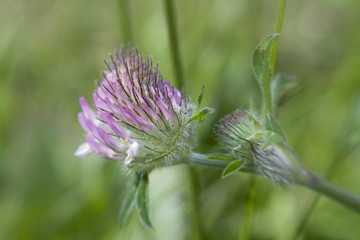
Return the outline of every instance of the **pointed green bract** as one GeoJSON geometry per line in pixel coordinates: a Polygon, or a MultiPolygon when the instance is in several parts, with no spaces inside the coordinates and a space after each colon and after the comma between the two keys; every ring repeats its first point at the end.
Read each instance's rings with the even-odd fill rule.
{"type": "Polygon", "coordinates": [[[224,170],[222,174],[222,178],[224,178],[238,171],[243,167],[244,163],[238,160],[236,160],[232,162],[227,165],[227,166],[224,170]]]}
{"type": "Polygon", "coordinates": [[[149,198],[148,181],[148,177],[147,173],[144,173],[140,180],[136,193],[136,206],[137,212],[141,222],[144,226],[148,228],[153,229],[153,227],[150,218],[150,207],[149,198]]]}
{"type": "Polygon", "coordinates": [[[273,114],[269,113],[266,114],[265,122],[265,126],[267,131],[265,137],[264,142],[261,149],[263,150],[268,146],[274,143],[278,142],[282,142],[286,141],[286,137],[280,125],[279,121],[275,118],[273,114]]]}
{"type": "Polygon", "coordinates": [[[122,227],[124,224],[126,219],[134,205],[135,201],[135,197],[137,188],[134,186],[131,190],[130,192],[123,202],[121,208],[119,212],[119,225],[122,227]]]}
{"type": "Polygon", "coordinates": [[[215,110],[214,109],[209,107],[204,107],[206,108],[203,108],[193,115],[192,118],[189,119],[187,123],[189,123],[196,120],[200,120],[206,115],[210,113],[213,113],[215,110]]]}
{"type": "Polygon", "coordinates": [[[199,107],[201,104],[204,92],[204,85],[202,85],[201,91],[197,99],[197,103],[199,107]]]}
{"type": "Polygon", "coordinates": [[[274,50],[276,45],[279,38],[279,34],[272,34],[265,37],[256,48],[253,54],[253,68],[255,77],[259,84],[263,92],[266,108],[270,112],[272,112],[271,96],[270,81],[272,77],[274,70],[271,63],[272,59],[274,56],[275,52],[274,50]]]}

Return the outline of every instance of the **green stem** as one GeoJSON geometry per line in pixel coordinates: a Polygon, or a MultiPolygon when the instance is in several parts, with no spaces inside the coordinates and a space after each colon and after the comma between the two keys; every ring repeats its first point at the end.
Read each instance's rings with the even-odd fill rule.
{"type": "MultiPolygon", "coordinates": [[[[179,88],[184,88],[183,69],[182,67],[177,32],[174,7],[173,0],[164,0],[166,18],[167,22],[169,38],[169,42],[171,50],[171,55],[174,69],[176,77],[176,86],[179,88]]],[[[194,169],[187,165],[187,173],[189,181],[189,208],[192,220],[192,225],[191,223],[192,231],[192,236],[196,239],[203,239],[203,233],[200,219],[198,203],[197,175],[194,169]]]]}
{"type": "MultiPolygon", "coordinates": [[[[276,22],[275,33],[281,33],[282,29],[283,22],[285,10],[286,2],[286,0],[280,0],[276,22]]],[[[278,44],[280,39],[275,43],[274,47],[273,51],[274,51],[271,61],[271,63],[273,71],[274,73],[275,69],[277,54],[278,44]]]]}
{"type": "MultiPolygon", "coordinates": [[[[297,180],[297,184],[302,185],[311,189],[319,193],[321,193],[360,213],[360,198],[337,186],[317,176],[306,169],[302,167],[301,173],[297,180]]],[[[195,166],[207,167],[223,169],[228,165],[228,161],[221,160],[207,159],[206,155],[201,154],[197,153],[191,153],[189,157],[188,164],[195,166]]],[[[255,173],[253,169],[249,167],[245,167],[240,170],[242,171],[251,173],[255,173]]]]}
{"type": "MultiPolygon", "coordinates": [[[[355,142],[357,143],[351,145],[347,144],[337,153],[331,162],[329,169],[327,171],[326,175],[326,179],[331,179],[335,173],[341,163],[343,163],[346,158],[355,150],[360,143],[360,141],[355,142]]],[[[294,236],[294,239],[298,239],[306,228],[315,209],[320,199],[321,195],[317,194],[316,195],[315,197],[314,197],[302,216],[294,236]]]]}
{"type": "Polygon", "coordinates": [[[169,43],[171,48],[173,65],[176,75],[176,85],[179,89],[184,87],[183,72],[181,61],[177,31],[175,18],[173,0],[164,0],[165,10],[167,22],[169,37],[169,43]]]}
{"type": "Polygon", "coordinates": [[[302,175],[299,180],[298,184],[305,186],[325,195],[360,213],[360,198],[343,189],[312,173],[303,167],[302,171],[302,175]]]}
{"type": "Polygon", "coordinates": [[[122,37],[124,42],[127,43],[131,43],[132,41],[131,21],[130,14],[130,1],[128,0],[119,0],[118,3],[119,3],[120,19],[121,26],[122,32],[122,37]]]}

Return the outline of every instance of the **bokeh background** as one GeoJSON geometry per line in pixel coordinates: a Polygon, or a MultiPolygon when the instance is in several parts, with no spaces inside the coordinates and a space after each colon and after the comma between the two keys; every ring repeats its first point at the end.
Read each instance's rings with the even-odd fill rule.
{"type": "MultiPolygon", "coordinates": [[[[116,48],[130,41],[144,52],[149,51],[158,62],[165,79],[173,83],[174,77],[163,1],[138,0],[123,2],[112,0],[99,1],[79,0],[47,1],[40,0],[0,0],[0,239],[201,239],[193,232],[187,185],[188,179],[183,166],[159,170],[150,175],[151,216],[157,231],[143,229],[133,210],[124,228],[118,226],[118,211],[133,179],[123,173],[121,164],[95,156],[79,159],[72,154],[82,141],[84,134],[77,121],[78,98],[83,95],[89,100],[104,67],[103,60],[116,48]]],[[[330,172],[332,181],[360,196],[360,152],[358,148],[360,117],[360,0],[288,0],[280,44],[276,71],[294,74],[299,78],[297,86],[287,93],[282,100],[278,115],[291,145],[307,167],[322,176],[330,172]]],[[[204,105],[216,108],[216,113],[209,116],[201,125],[198,133],[199,145],[195,147],[204,153],[214,146],[212,127],[221,117],[237,108],[247,108],[250,94],[260,104],[259,89],[252,74],[251,65],[252,51],[260,40],[274,30],[278,0],[178,0],[174,2],[187,93],[194,99],[205,83],[204,105]]],[[[281,189],[263,178],[255,178],[246,174],[238,174],[222,180],[220,170],[196,169],[198,189],[198,206],[202,239],[292,239],[315,195],[312,191],[299,187],[281,189]]],[[[320,199],[299,239],[357,239],[360,235],[360,215],[325,197],[320,199]]]]}

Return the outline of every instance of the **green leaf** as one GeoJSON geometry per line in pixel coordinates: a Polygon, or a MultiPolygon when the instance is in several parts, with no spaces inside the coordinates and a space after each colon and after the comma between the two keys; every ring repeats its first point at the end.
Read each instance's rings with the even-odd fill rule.
{"type": "Polygon", "coordinates": [[[273,143],[278,142],[282,142],[286,141],[286,137],[281,127],[279,122],[271,113],[267,113],[266,115],[265,122],[265,126],[267,130],[263,146],[262,145],[262,150],[263,150],[268,146],[273,143]]]}
{"type": "Polygon", "coordinates": [[[238,160],[236,160],[232,162],[227,165],[227,166],[224,170],[222,174],[222,178],[224,178],[238,171],[243,167],[244,163],[238,160]]]}
{"type": "Polygon", "coordinates": [[[197,103],[199,107],[200,106],[202,101],[204,90],[204,85],[202,85],[201,91],[197,99],[197,103]]]}
{"type": "Polygon", "coordinates": [[[270,81],[272,77],[274,70],[271,62],[273,57],[274,58],[276,46],[279,38],[279,33],[276,34],[272,34],[265,37],[256,48],[253,54],[253,69],[255,77],[259,84],[263,92],[266,106],[267,110],[270,112],[272,111],[270,81]]]}
{"type": "Polygon", "coordinates": [[[274,78],[271,83],[272,102],[273,108],[275,111],[281,98],[284,95],[298,84],[299,82],[298,78],[296,76],[284,73],[279,73],[281,74],[276,74],[274,78]]]}
{"type": "Polygon", "coordinates": [[[193,121],[202,119],[204,116],[210,113],[213,113],[215,110],[214,109],[209,107],[204,107],[206,108],[203,108],[198,112],[192,116],[193,117],[189,119],[188,122],[189,123],[193,121]]]}
{"type": "Polygon", "coordinates": [[[271,64],[271,57],[272,59],[274,53],[273,51],[275,44],[278,42],[279,36],[278,32],[277,34],[271,34],[265,37],[259,44],[256,48],[253,54],[253,66],[254,74],[259,83],[263,88],[264,84],[264,81],[270,81],[271,75],[273,71],[271,64]]]}
{"type": "Polygon", "coordinates": [[[134,205],[135,201],[135,197],[137,188],[134,186],[123,202],[121,208],[119,212],[119,225],[122,227],[124,224],[126,219],[134,205]]]}
{"type": "Polygon", "coordinates": [[[207,158],[210,159],[222,160],[227,161],[235,161],[237,160],[238,162],[238,158],[237,158],[233,156],[228,154],[218,153],[213,153],[215,154],[211,154],[207,155],[207,158]]]}
{"type": "Polygon", "coordinates": [[[153,227],[150,218],[150,205],[149,201],[148,184],[148,176],[146,172],[142,177],[138,186],[136,193],[136,206],[137,212],[141,222],[144,226],[148,228],[153,229],[153,227]]]}
{"type": "Polygon", "coordinates": [[[276,133],[271,131],[267,131],[267,133],[265,137],[264,142],[261,148],[262,151],[267,147],[272,144],[278,142],[283,142],[285,140],[284,137],[276,133]]]}

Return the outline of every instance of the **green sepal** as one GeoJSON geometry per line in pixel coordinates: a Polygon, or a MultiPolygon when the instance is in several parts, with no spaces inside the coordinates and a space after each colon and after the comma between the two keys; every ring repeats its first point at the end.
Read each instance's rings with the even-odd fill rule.
{"type": "Polygon", "coordinates": [[[144,226],[148,228],[153,229],[153,227],[150,218],[150,207],[148,183],[148,175],[147,173],[143,173],[140,180],[136,193],[136,207],[138,215],[140,220],[143,225],[144,226]]]}
{"type": "Polygon", "coordinates": [[[265,121],[266,133],[264,142],[261,148],[261,150],[263,150],[268,146],[274,143],[279,142],[284,142],[286,141],[286,137],[281,127],[279,122],[271,113],[267,113],[266,116],[265,121]]]}
{"type": "Polygon", "coordinates": [[[121,228],[124,224],[126,219],[133,207],[135,202],[135,197],[137,189],[135,186],[133,186],[130,192],[124,200],[120,209],[119,214],[119,224],[121,228]]]}
{"type": "Polygon", "coordinates": [[[190,118],[187,123],[189,123],[196,120],[200,120],[206,115],[210,113],[213,113],[215,110],[214,109],[209,107],[206,107],[201,109],[190,118]]]}
{"type": "Polygon", "coordinates": [[[238,171],[244,166],[244,162],[238,161],[240,160],[237,160],[233,161],[227,165],[227,166],[222,173],[222,178],[224,178],[232,174],[233,174],[238,171]]]}
{"type": "Polygon", "coordinates": [[[213,153],[215,154],[211,154],[207,155],[207,158],[210,159],[220,160],[229,161],[238,161],[238,158],[237,158],[233,156],[228,154],[218,153],[213,153]]]}

